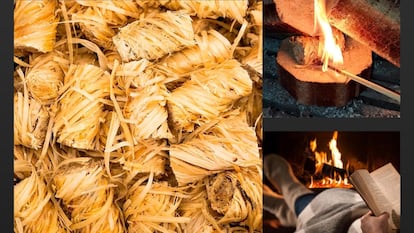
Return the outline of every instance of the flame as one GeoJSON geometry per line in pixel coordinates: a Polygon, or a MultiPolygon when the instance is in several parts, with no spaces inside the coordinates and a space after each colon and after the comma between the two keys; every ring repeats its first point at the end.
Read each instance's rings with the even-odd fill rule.
{"type": "Polygon", "coordinates": [[[343,168],[343,164],[341,158],[341,154],[338,149],[337,146],[337,141],[338,133],[336,130],[333,135],[333,137],[329,143],[329,147],[331,151],[332,155],[333,162],[333,166],[337,167],[342,169],[343,168]]]}
{"type": "Polygon", "coordinates": [[[325,0],[314,0],[314,23],[315,27],[314,30],[315,32],[318,25],[321,30],[324,41],[323,48],[319,47],[318,55],[320,56],[323,62],[322,71],[325,72],[328,68],[328,64],[331,59],[334,64],[343,64],[343,59],[342,52],[340,46],[337,44],[327,17],[326,12],[326,5],[325,0]]]}
{"type": "MultiPolygon", "coordinates": [[[[315,175],[321,175],[325,164],[342,169],[343,169],[343,163],[341,159],[341,154],[337,146],[338,132],[334,131],[332,138],[329,143],[329,147],[331,152],[331,160],[326,152],[320,152],[316,151],[317,146],[316,139],[310,141],[309,147],[315,156],[315,175]]],[[[327,176],[317,181],[312,175],[309,188],[334,187],[352,187],[348,180],[347,173],[343,176],[335,171],[332,177],[327,176]]],[[[348,163],[345,170],[348,171],[349,165],[348,163]]]]}

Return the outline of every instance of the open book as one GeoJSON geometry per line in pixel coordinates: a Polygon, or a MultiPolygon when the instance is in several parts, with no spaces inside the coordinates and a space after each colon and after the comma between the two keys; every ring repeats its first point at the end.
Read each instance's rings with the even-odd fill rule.
{"type": "Polygon", "coordinates": [[[357,191],[365,201],[375,216],[377,216],[384,212],[388,212],[390,216],[389,221],[389,225],[392,230],[400,229],[400,175],[392,164],[389,163],[381,167],[370,173],[365,169],[356,170],[350,177],[351,182],[357,191]]]}

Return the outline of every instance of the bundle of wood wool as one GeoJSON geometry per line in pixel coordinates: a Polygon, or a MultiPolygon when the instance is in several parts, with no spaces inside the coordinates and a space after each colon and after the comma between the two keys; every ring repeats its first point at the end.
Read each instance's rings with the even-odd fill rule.
{"type": "Polygon", "coordinates": [[[51,175],[51,174],[61,160],[56,154],[53,154],[54,150],[50,147],[44,152],[41,150],[37,150],[30,148],[22,146],[18,146],[14,145],[14,172],[16,180],[21,180],[31,175],[34,167],[38,175],[42,177],[47,182],[51,175]]]}
{"type": "Polygon", "coordinates": [[[145,59],[140,59],[140,60],[128,62],[123,63],[116,67],[115,78],[116,86],[126,92],[131,88],[136,88],[141,89],[148,85],[151,85],[160,80],[152,80],[155,74],[152,69],[153,64],[149,60],[145,59]]]}
{"type": "Polygon", "coordinates": [[[160,84],[151,85],[139,90],[131,90],[124,109],[126,118],[131,121],[132,134],[136,140],[148,139],[150,138],[159,139],[171,137],[169,131],[167,122],[168,114],[166,107],[166,100],[167,90],[164,84],[160,83],[160,84]]]}
{"type": "Polygon", "coordinates": [[[166,55],[182,49],[188,46],[194,45],[194,34],[191,22],[191,17],[187,14],[177,11],[168,11],[160,13],[151,14],[141,19],[135,21],[119,29],[119,31],[117,35],[113,37],[113,41],[120,55],[124,61],[138,60],[144,58],[149,60],[158,59],[166,55]]]}
{"type": "Polygon", "coordinates": [[[41,148],[44,142],[46,135],[47,128],[49,120],[49,114],[46,108],[40,103],[28,95],[27,90],[25,90],[25,93],[19,92],[14,93],[14,145],[22,145],[30,148],[37,149],[41,148]]]}
{"type": "Polygon", "coordinates": [[[16,0],[14,10],[14,49],[16,55],[25,53],[22,51],[32,51],[43,52],[43,53],[52,51],[55,43],[56,29],[58,22],[58,17],[56,17],[55,13],[57,2],[56,0],[40,0],[36,1],[16,0]]]}
{"type": "Polygon", "coordinates": [[[124,0],[111,1],[101,0],[96,0],[92,1],[88,0],[76,0],[77,3],[83,6],[94,8],[94,10],[100,13],[108,24],[115,28],[122,26],[132,19],[136,19],[140,17],[140,15],[144,9],[147,9],[147,7],[141,7],[138,5],[138,1],[124,0]]]}
{"type": "Polygon", "coordinates": [[[121,70],[115,75],[119,76],[119,82],[125,89],[127,93],[127,100],[123,109],[124,116],[130,124],[132,136],[133,136],[135,141],[143,140],[151,138],[156,139],[170,138],[172,136],[169,129],[167,120],[168,116],[168,112],[166,106],[166,99],[168,94],[168,90],[163,82],[166,78],[166,76],[148,67],[149,63],[146,62],[142,60],[126,63],[121,66],[121,70]]]}
{"type": "Polygon", "coordinates": [[[205,179],[202,179],[190,186],[188,192],[188,197],[183,199],[181,204],[179,208],[179,213],[183,216],[192,219],[187,223],[181,225],[183,232],[209,233],[224,232],[232,232],[230,231],[226,231],[220,226],[215,218],[212,214],[211,208],[209,207],[205,183],[205,179]]]}
{"type": "Polygon", "coordinates": [[[210,128],[190,139],[178,144],[172,144],[170,147],[170,164],[178,182],[181,185],[200,180],[201,176],[219,172],[225,170],[234,168],[235,166],[246,167],[261,167],[261,161],[255,132],[253,128],[249,127],[245,119],[239,116],[234,116],[220,121],[210,128]]]}
{"type": "Polygon", "coordinates": [[[38,176],[32,166],[32,172],[30,176],[22,180],[14,186],[14,232],[17,233],[29,232],[36,233],[47,233],[66,232],[66,230],[60,225],[58,211],[50,199],[53,194],[48,190],[46,184],[41,177],[38,176]]]}
{"type": "Polygon", "coordinates": [[[62,162],[54,173],[52,185],[55,190],[55,197],[61,200],[71,222],[69,227],[71,231],[78,232],[125,232],[123,220],[120,209],[115,202],[116,198],[116,192],[115,185],[111,183],[105,175],[104,167],[101,161],[96,161],[90,158],[75,158],[73,159],[68,159],[62,162]]]}
{"type": "Polygon", "coordinates": [[[186,194],[179,188],[169,186],[166,182],[157,182],[153,181],[154,173],[149,173],[151,174],[138,180],[128,188],[128,192],[123,207],[125,218],[128,225],[128,232],[182,232],[179,224],[189,222],[190,218],[186,217],[182,217],[178,215],[177,210],[180,205],[182,198],[186,198],[186,194]]]}
{"type": "Polygon", "coordinates": [[[134,146],[133,151],[124,150],[121,154],[115,155],[111,155],[119,158],[118,160],[124,170],[128,172],[133,175],[140,173],[144,173],[153,172],[157,177],[165,173],[168,156],[167,150],[168,148],[166,140],[159,140],[149,139],[147,140],[141,140],[138,144],[134,146]]]}
{"type": "Polygon", "coordinates": [[[72,21],[77,23],[85,37],[96,44],[105,49],[115,49],[112,40],[116,33],[118,28],[124,26],[133,19],[139,19],[144,12],[144,9],[139,7],[136,2],[128,0],[109,1],[103,0],[92,1],[76,0],[83,7],[78,7],[75,4],[69,11],[72,21]]]}
{"type": "Polygon", "coordinates": [[[190,188],[188,198],[184,198],[180,206],[179,211],[182,216],[191,218],[191,221],[182,225],[184,232],[262,232],[262,196],[261,177],[259,171],[250,168],[244,169],[243,168],[239,171],[227,171],[207,177],[197,182],[190,188]]]}
{"type": "Polygon", "coordinates": [[[185,131],[189,132],[193,131],[195,126],[217,119],[221,115],[226,112],[232,110],[233,104],[239,99],[250,94],[252,90],[252,81],[249,76],[247,71],[241,67],[240,63],[236,60],[232,59],[216,65],[210,69],[202,69],[192,73],[189,80],[185,82],[182,86],[175,89],[168,97],[168,108],[170,116],[171,125],[178,131],[185,131]]]}
{"type": "Polygon", "coordinates": [[[77,13],[72,14],[72,20],[79,23],[80,27],[86,38],[100,46],[107,49],[112,49],[113,45],[112,41],[112,37],[116,34],[115,30],[106,22],[105,16],[101,14],[98,9],[89,7],[87,7],[81,11],[75,12],[77,13]]]}
{"type": "Polygon", "coordinates": [[[229,41],[221,34],[217,31],[213,29],[206,31],[202,31],[196,34],[195,37],[196,45],[187,48],[173,54],[167,57],[160,62],[162,68],[166,69],[169,73],[174,74],[185,74],[191,71],[204,67],[210,67],[216,64],[232,58],[231,49],[231,45],[229,41]]]}
{"type": "Polygon", "coordinates": [[[35,161],[36,159],[26,154],[26,150],[27,148],[23,146],[14,146],[14,167],[13,165],[14,171],[14,179],[21,180],[30,176],[33,170],[33,166],[32,161],[35,161]]]}
{"type": "Polygon", "coordinates": [[[249,168],[242,168],[239,172],[233,171],[227,171],[208,177],[206,183],[206,190],[209,207],[219,214],[214,218],[218,219],[217,223],[225,225],[234,222],[241,222],[240,227],[248,230],[252,232],[261,228],[262,208],[262,194],[261,177],[258,170],[249,168]]]}
{"type": "Polygon", "coordinates": [[[247,9],[249,4],[248,0],[223,1],[209,0],[190,0],[186,1],[174,0],[160,0],[161,4],[169,9],[178,10],[182,9],[191,14],[195,14],[198,18],[211,18],[215,19],[219,17],[229,18],[234,19],[241,23],[246,15],[247,9]]]}
{"type": "Polygon", "coordinates": [[[59,95],[60,88],[63,86],[63,80],[64,74],[60,63],[54,59],[57,54],[53,53],[46,53],[48,54],[41,55],[35,58],[31,64],[32,66],[28,69],[26,73],[26,77],[27,87],[31,95],[40,102],[47,105],[52,104],[56,100],[59,95]]]}
{"type": "Polygon", "coordinates": [[[81,149],[96,149],[96,144],[99,140],[100,125],[103,118],[103,108],[105,99],[109,97],[109,87],[110,75],[98,67],[91,65],[83,64],[85,65],[72,65],[69,70],[64,79],[64,92],[58,102],[58,106],[53,129],[53,133],[59,143],[69,146],[81,149]]]}

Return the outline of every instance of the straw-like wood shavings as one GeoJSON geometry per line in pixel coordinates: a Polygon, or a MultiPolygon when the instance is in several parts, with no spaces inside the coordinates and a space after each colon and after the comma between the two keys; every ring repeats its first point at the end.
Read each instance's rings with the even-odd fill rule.
{"type": "Polygon", "coordinates": [[[129,188],[126,200],[123,206],[124,215],[128,224],[128,231],[131,232],[182,232],[179,224],[189,222],[191,218],[185,217],[178,216],[177,210],[180,205],[182,198],[186,197],[186,193],[182,191],[182,189],[169,186],[166,182],[153,182],[154,173],[150,173],[150,175],[139,180],[131,186],[129,188]]]}
{"type": "Polygon", "coordinates": [[[33,162],[37,158],[33,158],[32,156],[26,154],[26,148],[22,146],[14,146],[14,167],[13,165],[14,171],[14,175],[17,179],[21,180],[30,176],[33,170],[32,160],[33,162]]]}
{"type": "Polygon", "coordinates": [[[245,115],[249,126],[257,127],[258,120],[262,114],[262,75],[256,72],[256,70],[249,66],[244,66],[249,73],[250,77],[253,81],[253,86],[252,93],[248,96],[239,101],[241,114],[245,115]]]}
{"type": "Polygon", "coordinates": [[[20,53],[20,50],[34,51],[43,52],[43,53],[52,51],[55,41],[57,22],[57,18],[55,15],[55,9],[57,4],[56,0],[39,0],[37,1],[15,0],[14,17],[14,49],[16,54],[20,53]]]}
{"type": "Polygon", "coordinates": [[[168,112],[166,106],[166,100],[168,92],[167,88],[161,81],[167,78],[160,74],[149,71],[144,72],[143,68],[147,66],[138,60],[133,62],[127,63],[122,66],[122,77],[124,81],[128,91],[127,101],[124,107],[124,115],[131,127],[131,132],[136,142],[137,141],[151,138],[156,139],[170,138],[172,136],[169,130],[167,119],[168,117],[168,112]],[[127,88],[132,85],[134,88],[127,88]]]}
{"type": "Polygon", "coordinates": [[[249,168],[242,168],[234,171],[226,171],[206,177],[195,184],[189,191],[189,197],[182,200],[179,211],[182,216],[187,216],[191,218],[191,222],[181,225],[185,232],[260,232],[262,225],[262,197],[261,174],[257,174],[257,170],[249,168]]]}
{"type": "Polygon", "coordinates": [[[233,169],[235,166],[246,167],[259,167],[261,163],[255,132],[253,128],[249,127],[244,119],[236,116],[228,119],[224,119],[219,122],[210,129],[180,144],[174,144],[170,146],[170,164],[178,182],[181,185],[199,180],[201,175],[205,175],[229,169],[233,169]]]}
{"type": "Polygon", "coordinates": [[[72,15],[72,20],[79,23],[80,27],[82,31],[85,35],[85,37],[104,48],[108,49],[112,49],[113,45],[112,41],[112,37],[116,34],[114,30],[106,23],[105,16],[95,9],[88,7],[84,11],[76,13],[72,15]]]}
{"type": "Polygon", "coordinates": [[[243,222],[240,226],[249,226],[250,230],[261,228],[261,213],[262,209],[261,196],[261,179],[255,178],[259,176],[248,169],[243,169],[239,172],[229,171],[221,173],[208,177],[206,183],[207,199],[208,197],[210,207],[219,214],[218,224],[228,224],[232,222],[243,222]]]}
{"type": "Polygon", "coordinates": [[[125,232],[121,211],[115,203],[115,185],[111,184],[105,173],[103,166],[100,162],[95,162],[89,158],[76,158],[63,161],[56,171],[53,178],[53,184],[56,193],[55,197],[62,200],[69,213],[72,224],[69,226],[72,231],[81,232],[125,232]]]}
{"type": "Polygon", "coordinates": [[[42,150],[36,150],[22,146],[14,146],[14,173],[16,181],[29,177],[34,169],[36,169],[39,176],[45,179],[47,182],[52,172],[57,166],[57,164],[62,160],[54,152],[49,146],[49,148],[44,156],[42,156],[42,150]]]}
{"type": "Polygon", "coordinates": [[[33,66],[27,71],[26,80],[28,89],[31,95],[42,104],[52,104],[59,95],[59,91],[63,84],[63,70],[58,62],[54,61],[54,56],[57,55],[52,53],[48,53],[35,58],[31,65],[33,66]]]}
{"type": "MultiPolygon", "coordinates": [[[[118,87],[123,90],[127,91],[131,88],[136,88],[143,89],[145,86],[152,85],[157,82],[150,80],[154,78],[155,74],[150,68],[152,65],[152,63],[146,59],[139,59],[141,60],[123,63],[118,66],[115,73],[116,82],[118,87]]],[[[162,80],[157,80],[160,81],[162,80]]]]}
{"type": "Polygon", "coordinates": [[[127,0],[108,1],[106,0],[96,0],[92,1],[88,0],[76,0],[76,2],[83,6],[98,8],[101,14],[108,24],[115,26],[121,26],[125,24],[131,18],[138,19],[144,8],[139,7],[137,3],[139,1],[127,0]]]}
{"type": "MultiPolygon", "coordinates": [[[[158,140],[151,139],[147,140],[138,141],[138,145],[134,146],[134,152],[127,151],[121,154],[117,155],[115,153],[114,157],[119,157],[118,161],[121,165],[124,170],[129,172],[130,176],[134,176],[139,173],[144,173],[153,172],[157,176],[165,174],[166,165],[168,156],[167,151],[167,144],[165,140],[158,140]]],[[[128,180],[128,178],[125,179],[128,180]]]]}
{"type": "Polygon", "coordinates": [[[47,127],[49,119],[49,114],[47,110],[37,101],[28,95],[27,91],[26,89],[26,93],[18,92],[14,93],[14,145],[22,145],[30,148],[37,149],[41,148],[43,144],[46,135],[47,127]]]}
{"type": "Polygon", "coordinates": [[[174,0],[160,0],[161,4],[166,7],[174,10],[178,10],[182,9],[186,11],[191,14],[196,14],[200,18],[211,18],[215,19],[219,17],[229,18],[234,19],[241,23],[245,17],[248,6],[248,0],[225,1],[205,0],[190,0],[186,1],[174,0]]]}
{"type": "Polygon", "coordinates": [[[30,176],[24,179],[15,185],[14,186],[14,232],[17,233],[29,232],[38,233],[48,233],[65,232],[59,223],[58,212],[54,206],[50,201],[52,194],[47,188],[45,182],[33,171],[30,176]]]}
{"type": "Polygon", "coordinates": [[[170,138],[171,134],[167,123],[168,113],[166,107],[166,100],[167,90],[164,84],[157,84],[149,86],[140,89],[131,91],[124,109],[126,118],[130,121],[132,134],[136,140],[140,140],[152,138],[157,139],[170,138]]]}
{"type": "Polygon", "coordinates": [[[160,62],[160,68],[165,69],[172,74],[178,75],[187,73],[203,67],[211,67],[218,63],[220,63],[232,57],[231,50],[231,45],[229,41],[225,37],[215,30],[212,30],[206,31],[202,31],[195,35],[196,45],[182,50],[171,55],[167,57],[160,62]]]}
{"type": "Polygon", "coordinates": [[[173,91],[168,98],[168,108],[171,119],[171,125],[173,125],[176,131],[193,131],[196,124],[199,125],[218,118],[222,114],[231,110],[235,101],[250,94],[252,90],[252,82],[246,70],[241,67],[240,63],[236,60],[228,60],[209,69],[205,69],[192,73],[190,79],[181,86],[173,91]]]}
{"type": "Polygon", "coordinates": [[[169,11],[156,14],[152,14],[144,18],[135,21],[120,29],[117,35],[113,37],[113,41],[120,55],[124,61],[138,60],[144,58],[149,60],[158,59],[166,55],[180,50],[188,46],[194,45],[194,34],[191,22],[191,16],[182,12],[169,11]]]}
{"type": "Polygon", "coordinates": [[[261,1],[237,0],[233,1],[123,0],[116,1],[98,0],[33,1],[17,0],[15,4],[16,40],[29,39],[32,44],[15,45],[14,72],[15,115],[14,188],[35,176],[40,182],[31,183],[31,190],[17,193],[18,199],[29,198],[29,204],[16,206],[30,207],[32,211],[20,210],[33,218],[15,217],[15,232],[47,232],[48,223],[52,232],[161,232],[200,233],[261,232],[261,141],[262,137],[261,92],[262,87],[261,66],[261,1]],[[47,187],[41,196],[31,191],[47,187]],[[32,31],[22,34],[23,28],[18,25],[26,25],[32,31]],[[29,229],[34,219],[40,228],[29,229]],[[45,26],[46,19],[53,20],[45,26]],[[34,36],[24,37],[34,32],[34,36]]]}
{"type": "Polygon", "coordinates": [[[97,67],[92,65],[72,65],[65,77],[65,87],[69,87],[67,88],[58,102],[58,108],[53,129],[53,133],[59,143],[81,149],[95,149],[98,138],[100,125],[103,117],[103,100],[109,96],[109,74],[97,67]]]}

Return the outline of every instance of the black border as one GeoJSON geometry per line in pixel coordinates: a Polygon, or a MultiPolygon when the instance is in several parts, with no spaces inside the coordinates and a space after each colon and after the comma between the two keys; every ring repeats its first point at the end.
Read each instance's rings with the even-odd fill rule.
{"type": "Polygon", "coordinates": [[[13,142],[13,61],[13,7],[14,1],[3,1],[0,10],[1,23],[0,30],[1,34],[0,39],[0,74],[1,78],[0,93],[1,108],[0,113],[1,117],[0,130],[1,134],[0,151],[0,164],[1,196],[0,207],[1,213],[0,228],[2,232],[13,232],[13,142]]]}

